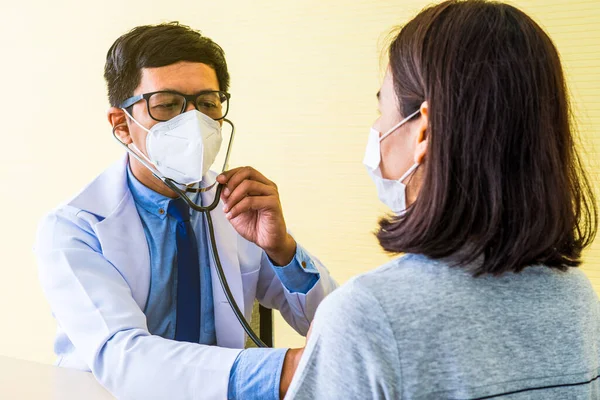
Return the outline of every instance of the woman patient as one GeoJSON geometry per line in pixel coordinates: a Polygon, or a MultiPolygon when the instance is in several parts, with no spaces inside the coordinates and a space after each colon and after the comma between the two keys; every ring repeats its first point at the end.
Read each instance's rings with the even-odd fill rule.
{"type": "Polygon", "coordinates": [[[503,3],[480,1],[448,1],[424,10],[401,29],[389,47],[389,67],[378,96],[380,115],[370,132],[364,161],[382,200],[395,214],[381,219],[377,238],[385,251],[404,255],[375,270],[355,278],[329,296],[319,308],[310,338],[287,396],[293,399],[600,399],[600,320],[598,299],[588,279],[580,269],[582,250],[592,242],[597,229],[596,202],[576,149],[577,135],[572,125],[567,88],[557,49],[542,28],[520,10],[503,3]]]}

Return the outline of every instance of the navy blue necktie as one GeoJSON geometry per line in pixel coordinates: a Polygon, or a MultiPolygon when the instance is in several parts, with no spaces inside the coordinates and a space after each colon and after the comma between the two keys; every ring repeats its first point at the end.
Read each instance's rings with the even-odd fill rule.
{"type": "Polygon", "coordinates": [[[177,254],[177,296],[175,340],[198,343],[200,334],[200,286],[199,265],[198,244],[190,220],[190,209],[183,199],[179,198],[170,201],[167,213],[177,220],[176,236],[177,254]]]}

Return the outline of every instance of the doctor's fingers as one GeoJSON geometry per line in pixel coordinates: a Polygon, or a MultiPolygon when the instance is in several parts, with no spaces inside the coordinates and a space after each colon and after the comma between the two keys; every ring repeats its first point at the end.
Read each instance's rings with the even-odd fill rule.
{"type": "Polygon", "coordinates": [[[248,211],[270,210],[274,209],[279,208],[279,201],[278,197],[274,196],[249,196],[244,198],[235,205],[231,209],[226,215],[228,219],[233,219],[242,214],[248,211]]]}
{"type": "Polygon", "coordinates": [[[221,183],[225,183],[228,191],[224,190],[226,195],[230,194],[235,188],[245,180],[252,180],[260,182],[264,184],[272,187],[277,188],[274,182],[273,182],[268,179],[258,171],[251,167],[240,167],[223,173],[216,179],[221,183]],[[225,178],[220,178],[223,176],[225,178]]]}
{"type": "Polygon", "coordinates": [[[244,180],[226,197],[223,193],[222,198],[226,206],[224,211],[227,212],[231,209],[238,203],[248,196],[274,196],[279,203],[278,193],[276,188],[257,181],[249,180],[244,180]]]}

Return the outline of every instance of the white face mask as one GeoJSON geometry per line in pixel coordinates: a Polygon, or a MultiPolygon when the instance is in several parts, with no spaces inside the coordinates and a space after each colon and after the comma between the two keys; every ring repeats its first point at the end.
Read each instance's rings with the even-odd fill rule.
{"type": "Polygon", "coordinates": [[[133,143],[132,146],[138,154],[154,165],[163,176],[183,185],[190,185],[200,182],[215,161],[222,143],[221,126],[218,122],[196,110],[192,110],[181,114],[167,121],[156,123],[149,131],[127,113],[134,122],[148,133],[146,140],[146,148],[148,155],[143,154],[133,143]]]}
{"type": "Polygon", "coordinates": [[[390,180],[382,177],[380,168],[381,160],[381,154],[380,143],[392,133],[415,116],[421,112],[418,110],[405,118],[381,136],[379,132],[373,128],[371,128],[363,162],[367,168],[368,172],[375,184],[378,194],[379,199],[392,210],[395,214],[400,215],[404,213],[407,207],[406,200],[406,185],[402,182],[413,173],[420,164],[416,163],[398,180],[390,180]]]}

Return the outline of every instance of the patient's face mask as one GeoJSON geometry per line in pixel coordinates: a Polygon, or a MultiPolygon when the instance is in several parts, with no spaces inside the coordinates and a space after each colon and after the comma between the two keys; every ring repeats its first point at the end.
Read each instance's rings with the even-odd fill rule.
{"type": "Polygon", "coordinates": [[[196,110],[192,110],[181,114],[167,121],[157,123],[148,130],[127,113],[134,122],[148,133],[146,140],[147,157],[135,144],[131,144],[132,148],[142,157],[155,166],[163,176],[183,185],[190,185],[200,182],[215,161],[222,143],[221,126],[218,122],[196,110]]]}
{"type": "Polygon", "coordinates": [[[406,200],[406,186],[403,182],[415,171],[419,164],[415,163],[399,180],[390,180],[382,177],[380,166],[381,162],[381,150],[380,143],[391,134],[404,124],[421,112],[418,110],[407,117],[382,135],[376,129],[371,128],[363,162],[366,167],[368,172],[375,184],[377,189],[379,199],[392,210],[395,214],[400,215],[404,213],[407,207],[406,200]]]}

